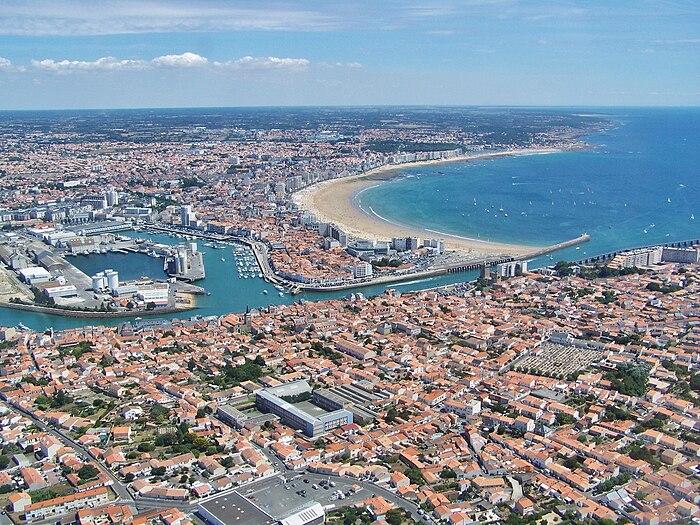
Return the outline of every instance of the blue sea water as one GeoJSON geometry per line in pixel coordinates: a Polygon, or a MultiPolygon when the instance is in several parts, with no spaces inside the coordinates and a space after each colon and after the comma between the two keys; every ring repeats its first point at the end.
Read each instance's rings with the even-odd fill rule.
{"type": "Polygon", "coordinates": [[[542,155],[531,155],[400,169],[406,176],[368,189],[356,197],[361,206],[397,223],[479,239],[537,246],[551,245],[587,233],[592,237],[589,243],[555,253],[553,259],[576,259],[632,247],[700,237],[700,108],[680,109],[626,109],[585,112],[608,117],[614,124],[609,130],[584,138],[592,147],[584,150],[542,155]]]}
{"type": "MultiPolygon", "coordinates": [[[[515,157],[401,169],[405,176],[364,191],[359,197],[362,206],[398,223],[475,238],[536,246],[552,244],[586,233],[592,235],[589,243],[553,254],[554,260],[576,260],[597,254],[639,246],[700,237],[700,108],[685,109],[578,110],[606,116],[615,124],[605,132],[585,137],[592,147],[583,151],[515,157]]],[[[343,296],[350,292],[304,294],[279,297],[275,288],[260,279],[240,279],[235,270],[232,251],[205,248],[200,241],[200,247],[205,253],[206,279],[197,283],[212,293],[198,299],[198,309],[192,314],[217,315],[303,299],[316,300],[343,296]]],[[[108,254],[74,258],[73,262],[89,274],[109,268],[119,271],[123,279],[145,275],[162,278],[162,260],[136,254],[108,254]]],[[[90,325],[116,325],[123,320],[88,320],[0,309],[0,325],[15,325],[20,322],[39,331],[52,326],[57,329],[90,325]]],[[[401,291],[422,289],[475,278],[474,271],[391,285],[401,291]]],[[[149,237],[158,242],[174,244],[181,241],[164,236],[131,232],[132,236],[149,237]]],[[[379,295],[387,286],[374,286],[355,290],[366,295],[379,295]]],[[[542,258],[533,262],[533,266],[550,264],[553,260],[542,258]]]]}

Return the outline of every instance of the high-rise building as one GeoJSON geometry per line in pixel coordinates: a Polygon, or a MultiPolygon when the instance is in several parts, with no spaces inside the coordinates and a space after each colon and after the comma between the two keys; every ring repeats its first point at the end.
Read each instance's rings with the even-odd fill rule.
{"type": "Polygon", "coordinates": [[[353,273],[355,278],[363,278],[372,276],[373,272],[373,268],[371,264],[367,262],[363,261],[358,261],[360,262],[355,263],[353,267],[353,273]]]}
{"type": "Polygon", "coordinates": [[[119,195],[116,189],[115,188],[111,188],[106,192],[106,197],[107,205],[111,207],[116,206],[119,204],[119,195]]]}
{"type": "Polygon", "coordinates": [[[180,221],[182,226],[189,227],[193,216],[192,209],[191,205],[182,205],[180,212],[180,221]]]}

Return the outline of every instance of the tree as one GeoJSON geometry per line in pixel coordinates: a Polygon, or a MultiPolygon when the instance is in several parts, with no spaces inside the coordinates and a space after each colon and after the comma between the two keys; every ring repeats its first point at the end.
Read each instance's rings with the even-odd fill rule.
{"type": "Polygon", "coordinates": [[[696,373],[690,377],[689,384],[690,387],[693,391],[700,392],[700,373],[696,373]]]}
{"type": "Polygon", "coordinates": [[[162,405],[158,403],[154,403],[151,408],[150,413],[152,419],[159,423],[164,423],[168,421],[170,414],[170,410],[162,405]]]}
{"type": "Polygon", "coordinates": [[[556,420],[557,424],[561,425],[565,425],[572,424],[576,422],[576,419],[570,415],[569,415],[565,413],[561,412],[556,415],[556,420]]]}
{"type": "Polygon", "coordinates": [[[440,477],[443,479],[455,479],[458,477],[457,476],[455,472],[452,468],[448,467],[444,467],[442,471],[440,473],[440,477]]]}
{"type": "Polygon", "coordinates": [[[137,450],[140,452],[149,452],[154,450],[155,449],[155,445],[151,443],[147,442],[142,442],[137,446],[137,450]]]}
{"type": "Polygon", "coordinates": [[[650,365],[646,363],[626,363],[619,366],[614,370],[606,373],[605,378],[611,382],[614,389],[623,394],[638,397],[642,397],[646,392],[650,365]]]}
{"type": "Polygon", "coordinates": [[[77,472],[79,478],[83,481],[87,481],[96,478],[99,474],[99,470],[94,466],[90,464],[86,464],[81,467],[77,472]]]}
{"type": "Polygon", "coordinates": [[[391,509],[386,513],[385,518],[389,525],[401,525],[403,518],[403,512],[399,509],[391,509]]]}
{"type": "Polygon", "coordinates": [[[404,474],[408,477],[412,484],[421,485],[425,484],[425,480],[421,473],[419,469],[413,468],[409,468],[404,471],[404,474]]]}

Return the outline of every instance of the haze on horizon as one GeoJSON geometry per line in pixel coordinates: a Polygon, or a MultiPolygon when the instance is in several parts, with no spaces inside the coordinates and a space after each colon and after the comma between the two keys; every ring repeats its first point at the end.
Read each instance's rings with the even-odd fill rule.
{"type": "Polygon", "coordinates": [[[621,0],[616,2],[511,0],[405,0],[332,2],[283,0],[265,5],[252,1],[203,0],[195,3],[176,0],[124,0],[117,2],[77,0],[4,0],[0,18],[0,109],[105,108],[288,105],[420,105],[651,106],[700,105],[700,4],[692,0],[670,1],[621,0]]]}

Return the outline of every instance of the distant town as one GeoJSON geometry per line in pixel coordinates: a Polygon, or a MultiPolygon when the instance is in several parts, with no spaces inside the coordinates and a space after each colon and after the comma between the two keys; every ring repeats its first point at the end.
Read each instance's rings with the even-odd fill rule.
{"type": "MultiPolygon", "coordinates": [[[[450,250],[443,238],[391,235],[383,241],[356,236],[298,206],[292,195],[321,182],[346,178],[382,167],[448,159],[478,153],[582,148],[582,135],[606,125],[603,120],[547,113],[536,119],[496,119],[472,109],[431,118],[392,109],[379,118],[370,110],[300,113],[280,122],[280,113],[247,113],[191,119],[119,111],[107,116],[77,114],[60,122],[18,116],[3,122],[0,162],[0,304],[33,313],[120,319],[115,326],[99,326],[99,318],[75,329],[37,331],[22,325],[0,327],[0,524],[153,525],[407,525],[534,524],[689,523],[700,518],[700,239],[691,239],[529,268],[528,258],[504,252],[450,250]],[[197,315],[196,299],[210,291],[199,285],[207,274],[203,246],[233,255],[240,278],[266,279],[283,295],[309,290],[348,290],[344,298],[266,306],[214,316],[197,315]],[[109,266],[89,276],[76,267],[81,257],[115,254],[158,259],[159,274],[129,280],[109,266]],[[391,283],[415,277],[478,268],[479,279],[403,294],[391,283]],[[356,287],[384,283],[384,292],[370,298],[356,287]],[[173,245],[148,240],[151,232],[169,236],[173,245]]],[[[533,252],[541,255],[588,239],[584,236],[533,252]]]]}

